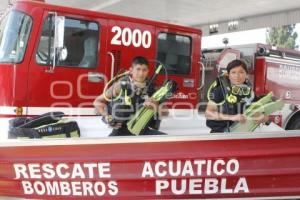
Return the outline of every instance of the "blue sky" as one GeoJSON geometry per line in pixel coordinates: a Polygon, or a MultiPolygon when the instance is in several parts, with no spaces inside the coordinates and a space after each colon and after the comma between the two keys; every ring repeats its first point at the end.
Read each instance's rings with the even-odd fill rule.
{"type": "MultiPolygon", "coordinates": [[[[229,39],[229,45],[249,44],[256,43],[266,43],[266,28],[260,28],[262,29],[258,29],[240,32],[231,33],[216,35],[211,36],[203,37],[202,44],[202,48],[209,48],[225,46],[224,45],[222,41],[225,37],[229,39]]],[[[296,42],[300,47],[300,23],[296,24],[296,29],[295,29],[298,34],[298,38],[297,38],[296,42]]]]}

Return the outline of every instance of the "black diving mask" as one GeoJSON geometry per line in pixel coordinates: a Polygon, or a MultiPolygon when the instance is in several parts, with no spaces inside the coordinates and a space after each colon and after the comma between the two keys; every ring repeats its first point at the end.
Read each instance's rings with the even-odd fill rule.
{"type": "Polygon", "coordinates": [[[242,85],[233,85],[231,88],[231,93],[234,95],[242,96],[246,96],[250,95],[251,91],[251,87],[248,86],[244,84],[242,85]]]}

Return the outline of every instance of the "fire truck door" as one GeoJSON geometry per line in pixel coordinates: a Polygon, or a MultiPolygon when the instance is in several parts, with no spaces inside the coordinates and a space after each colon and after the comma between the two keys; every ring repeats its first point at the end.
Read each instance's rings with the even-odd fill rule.
{"type": "MultiPolygon", "coordinates": [[[[156,51],[156,59],[160,62],[164,64],[166,69],[167,77],[176,81],[178,85],[178,90],[172,98],[172,108],[179,109],[195,109],[198,102],[197,88],[199,85],[199,73],[200,68],[199,64],[200,48],[199,43],[196,42],[201,40],[196,34],[192,34],[176,30],[172,30],[163,28],[157,28],[156,33],[157,48],[156,51]]],[[[161,74],[159,78],[164,81],[165,75],[161,74]]]]}
{"type": "Polygon", "coordinates": [[[40,30],[39,38],[37,38],[35,50],[32,56],[29,72],[28,101],[27,115],[35,115],[53,110],[60,110],[70,115],[93,115],[94,111],[92,103],[97,95],[101,94],[106,80],[107,55],[106,52],[107,21],[105,19],[93,18],[89,18],[72,14],[69,18],[67,13],[58,13],[58,16],[65,16],[64,31],[64,45],[67,55],[65,59],[61,60],[57,60],[55,68],[51,71],[53,56],[54,22],[54,15],[47,11],[44,15],[42,24],[40,30]],[[49,109],[49,107],[60,107],[54,108],[49,109]]]}

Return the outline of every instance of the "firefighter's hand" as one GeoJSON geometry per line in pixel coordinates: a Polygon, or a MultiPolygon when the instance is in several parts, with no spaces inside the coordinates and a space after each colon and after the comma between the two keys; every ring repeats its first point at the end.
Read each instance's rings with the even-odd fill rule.
{"type": "Polygon", "coordinates": [[[257,124],[265,123],[269,121],[269,116],[264,115],[263,113],[257,112],[252,116],[253,121],[257,124]]]}
{"type": "Polygon", "coordinates": [[[114,121],[111,115],[106,115],[103,117],[103,121],[107,124],[108,124],[109,127],[114,128],[114,129],[121,128],[122,124],[123,123],[118,123],[114,121]]]}
{"type": "Polygon", "coordinates": [[[144,103],[143,105],[148,108],[152,109],[156,111],[158,110],[158,106],[159,106],[158,102],[156,101],[152,98],[147,98],[144,103]]]}
{"type": "Polygon", "coordinates": [[[122,123],[111,123],[107,124],[110,125],[108,126],[114,129],[118,129],[122,127],[122,123]]]}
{"type": "Polygon", "coordinates": [[[247,120],[245,115],[241,114],[237,114],[236,116],[235,114],[231,120],[233,121],[237,121],[241,123],[245,123],[247,120]]]}

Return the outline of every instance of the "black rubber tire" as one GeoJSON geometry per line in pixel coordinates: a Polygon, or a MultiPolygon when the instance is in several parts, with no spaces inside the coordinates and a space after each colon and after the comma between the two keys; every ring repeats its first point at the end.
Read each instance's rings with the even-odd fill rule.
{"type": "Polygon", "coordinates": [[[292,120],[289,125],[287,129],[288,130],[300,130],[300,117],[298,116],[297,118],[293,119],[292,120]]]}

